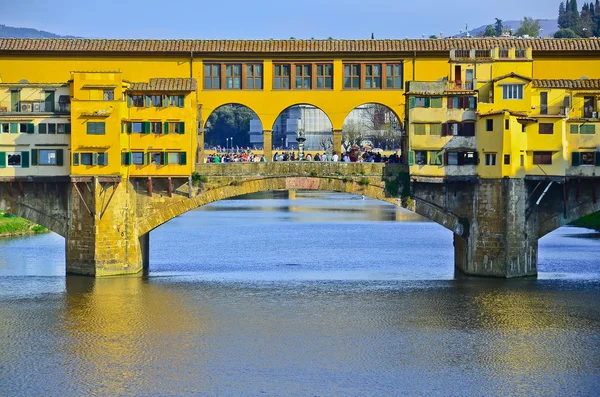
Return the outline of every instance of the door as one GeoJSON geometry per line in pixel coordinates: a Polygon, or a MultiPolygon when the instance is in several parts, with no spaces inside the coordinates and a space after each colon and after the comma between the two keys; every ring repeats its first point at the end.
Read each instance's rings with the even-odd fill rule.
{"type": "Polygon", "coordinates": [[[466,75],[465,82],[466,80],[465,89],[471,90],[474,89],[473,86],[473,80],[474,78],[473,73],[473,69],[467,69],[466,71],[466,75]]]}
{"type": "Polygon", "coordinates": [[[548,98],[548,93],[546,92],[541,92],[540,95],[540,114],[544,115],[548,114],[548,102],[547,104],[548,98]]]}
{"type": "Polygon", "coordinates": [[[455,76],[454,80],[458,88],[462,87],[462,76],[461,67],[460,65],[456,65],[455,68],[455,76]]]}
{"type": "Polygon", "coordinates": [[[55,95],[54,91],[46,91],[45,94],[45,112],[54,112],[54,101],[55,95]]]}
{"type": "Polygon", "coordinates": [[[584,113],[583,117],[586,118],[590,118],[594,117],[592,115],[595,110],[594,101],[594,97],[586,97],[588,96],[584,97],[584,113]]]}
{"type": "Polygon", "coordinates": [[[18,90],[15,90],[11,91],[11,111],[14,112],[18,112],[20,111],[19,107],[20,103],[20,91],[18,90]]]}

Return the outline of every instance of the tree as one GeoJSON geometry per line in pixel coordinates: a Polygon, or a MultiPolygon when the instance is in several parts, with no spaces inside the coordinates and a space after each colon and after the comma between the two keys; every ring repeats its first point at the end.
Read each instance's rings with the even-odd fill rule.
{"type": "Polygon", "coordinates": [[[493,37],[497,36],[495,28],[491,25],[487,25],[485,30],[483,34],[484,37],[493,37]]]}
{"type": "Polygon", "coordinates": [[[364,134],[365,132],[362,126],[356,121],[351,120],[344,123],[342,130],[342,144],[344,151],[349,151],[353,145],[360,145],[364,139],[365,135],[364,134]]]}
{"type": "Polygon", "coordinates": [[[558,17],[558,24],[559,28],[564,29],[565,29],[569,28],[568,23],[567,14],[564,1],[563,3],[562,1],[559,6],[558,17]]]}
{"type": "Polygon", "coordinates": [[[432,35],[429,36],[429,39],[437,39],[438,37],[437,36],[432,34],[432,35]]]}
{"type": "Polygon", "coordinates": [[[554,38],[577,38],[579,37],[572,29],[568,28],[561,28],[554,34],[554,38]]]}
{"type": "Polygon", "coordinates": [[[250,121],[254,116],[253,111],[242,105],[226,105],[217,109],[209,116],[206,128],[207,132],[205,138],[207,144],[211,146],[227,146],[227,138],[233,138],[236,146],[249,146],[249,139],[250,121]]]}
{"type": "Polygon", "coordinates": [[[502,37],[503,29],[503,22],[501,19],[497,18],[495,18],[496,22],[494,28],[496,32],[496,36],[500,37],[501,35],[502,37]]]}
{"type": "Polygon", "coordinates": [[[518,36],[524,36],[526,35],[532,37],[538,37],[540,29],[539,20],[533,20],[533,18],[527,17],[523,17],[525,18],[521,21],[521,25],[515,34],[518,36]]]}

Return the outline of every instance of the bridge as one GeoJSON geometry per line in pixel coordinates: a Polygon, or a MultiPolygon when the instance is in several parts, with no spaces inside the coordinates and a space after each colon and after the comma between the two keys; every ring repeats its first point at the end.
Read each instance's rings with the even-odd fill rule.
{"type": "Polygon", "coordinates": [[[512,277],[537,275],[538,239],[551,231],[584,215],[600,210],[598,178],[563,178],[547,181],[532,179],[493,179],[465,178],[437,180],[410,177],[407,166],[401,164],[319,162],[277,162],[273,163],[237,163],[196,165],[195,172],[191,177],[150,177],[126,179],[119,177],[37,177],[4,179],[0,183],[0,208],[43,225],[66,238],[66,273],[101,276],[137,273],[149,267],[150,231],[186,212],[215,201],[250,193],[278,190],[306,189],[359,194],[387,202],[414,212],[454,232],[455,267],[467,274],[481,276],[512,277]]]}

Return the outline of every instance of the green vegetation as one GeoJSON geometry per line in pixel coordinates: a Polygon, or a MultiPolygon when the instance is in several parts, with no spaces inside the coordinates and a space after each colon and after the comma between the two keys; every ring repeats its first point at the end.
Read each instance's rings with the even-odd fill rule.
{"type": "Polygon", "coordinates": [[[310,170],[310,176],[312,177],[316,177],[318,176],[318,172],[316,170],[312,170],[311,172],[310,170]]]}
{"type": "Polygon", "coordinates": [[[581,227],[592,229],[600,231],[600,212],[596,212],[589,215],[583,217],[571,223],[571,225],[581,227]]]}
{"type": "Polygon", "coordinates": [[[0,237],[6,237],[42,233],[49,231],[44,227],[19,217],[0,211],[0,237]]]}
{"type": "Polygon", "coordinates": [[[344,183],[348,183],[352,181],[352,178],[348,176],[347,176],[342,179],[344,183]]]}
{"type": "Polygon", "coordinates": [[[535,20],[529,17],[523,17],[525,18],[521,21],[521,25],[516,32],[516,36],[523,36],[538,37],[540,29],[539,20],[535,20]]]}
{"type": "Polygon", "coordinates": [[[562,2],[560,4],[558,14],[558,23],[560,30],[556,32],[554,37],[559,38],[587,37],[600,36],[600,0],[593,2],[583,4],[580,12],[576,0],[567,0],[566,3],[562,2]]]}
{"type": "Polygon", "coordinates": [[[364,177],[363,178],[362,177],[358,183],[358,184],[362,186],[366,186],[370,184],[370,182],[368,178],[364,177]]]}
{"type": "Polygon", "coordinates": [[[202,183],[206,183],[208,181],[208,177],[203,175],[201,175],[194,171],[192,174],[192,182],[194,186],[197,186],[202,183]]]}

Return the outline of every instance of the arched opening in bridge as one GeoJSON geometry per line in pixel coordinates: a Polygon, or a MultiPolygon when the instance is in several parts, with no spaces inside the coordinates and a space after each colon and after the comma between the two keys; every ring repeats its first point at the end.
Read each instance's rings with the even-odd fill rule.
{"type": "Polygon", "coordinates": [[[313,157],[316,153],[331,152],[333,147],[333,139],[332,124],[327,114],[318,107],[308,104],[299,104],[288,107],[280,113],[275,122],[272,129],[273,133],[272,137],[273,149],[280,152],[297,151],[299,146],[297,139],[300,135],[305,138],[304,147],[305,152],[313,157]]]}
{"type": "Polygon", "coordinates": [[[233,103],[220,106],[209,115],[205,124],[205,149],[208,153],[215,152],[225,153],[262,150],[263,146],[263,130],[261,121],[257,114],[250,108],[242,104],[233,103]]]}
{"type": "Polygon", "coordinates": [[[383,157],[388,157],[394,154],[401,156],[405,146],[405,136],[403,124],[396,113],[387,106],[377,103],[366,103],[358,106],[351,111],[347,116],[344,122],[342,132],[342,147],[345,152],[351,152],[353,148],[357,148],[364,153],[379,154],[383,157]]]}

